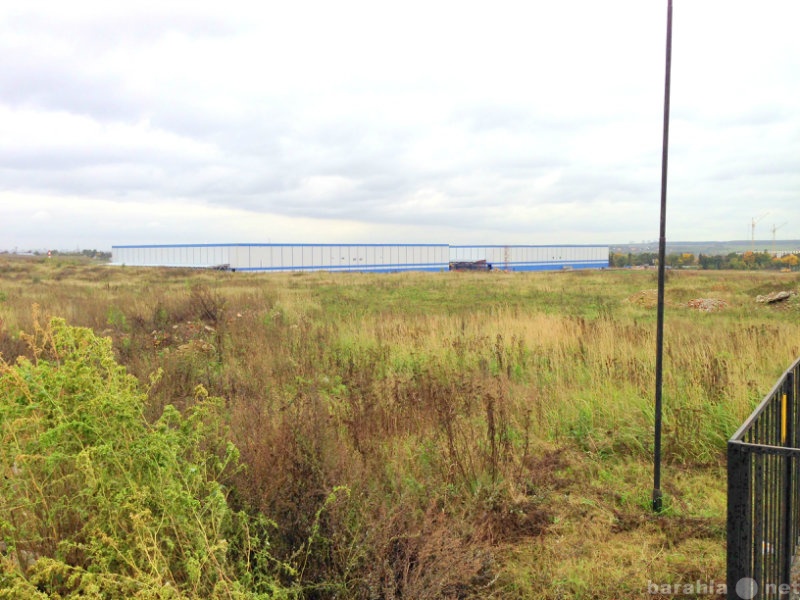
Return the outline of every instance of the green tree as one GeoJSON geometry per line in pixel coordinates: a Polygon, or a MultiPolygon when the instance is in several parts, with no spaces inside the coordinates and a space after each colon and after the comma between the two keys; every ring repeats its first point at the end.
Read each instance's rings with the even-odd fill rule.
{"type": "Polygon", "coordinates": [[[708,255],[700,254],[698,258],[698,263],[702,269],[714,269],[718,270],[723,268],[727,268],[722,265],[727,265],[726,261],[724,256],[718,255],[708,255]]]}
{"type": "Polygon", "coordinates": [[[630,259],[631,255],[630,253],[626,254],[616,252],[612,253],[610,258],[611,266],[619,268],[629,266],[631,265],[630,259]]]}
{"type": "Polygon", "coordinates": [[[800,263],[800,259],[797,255],[793,254],[784,255],[780,260],[783,266],[791,268],[797,267],[800,263]]]}

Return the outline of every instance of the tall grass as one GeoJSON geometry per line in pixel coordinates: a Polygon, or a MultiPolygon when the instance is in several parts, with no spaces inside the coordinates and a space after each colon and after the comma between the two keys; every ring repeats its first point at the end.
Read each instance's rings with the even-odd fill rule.
{"type": "MultiPolygon", "coordinates": [[[[256,276],[241,274],[35,264],[20,268],[11,262],[0,268],[0,349],[7,358],[25,352],[19,333],[31,329],[30,304],[37,301],[45,311],[111,337],[116,356],[143,382],[159,368],[164,373],[149,394],[145,415],[155,420],[167,404],[189,411],[198,383],[226,401],[232,442],[238,447],[246,470],[235,477],[233,502],[254,518],[263,514],[278,524],[271,536],[275,557],[297,568],[282,573],[283,583],[298,586],[309,597],[454,597],[532,594],[519,580],[532,577],[526,559],[556,577],[561,564],[573,563],[574,578],[540,591],[540,598],[587,591],[597,573],[559,552],[539,551],[522,560],[506,554],[525,540],[580,535],[577,529],[564,529],[564,519],[579,523],[589,515],[625,525],[616,539],[649,531],[654,553],[675,534],[666,526],[651,527],[646,519],[647,465],[651,455],[655,315],[652,307],[636,301],[639,292],[656,286],[648,272],[584,272],[540,274],[468,273],[374,275],[317,273],[256,276]],[[591,503],[591,510],[558,501],[564,490],[591,503]],[[633,481],[624,471],[639,472],[646,481],[633,481]]],[[[724,442],[800,350],[797,303],[772,308],[754,303],[757,293],[797,287],[796,276],[774,273],[671,273],[667,294],[664,445],[666,461],[690,475],[669,492],[674,519],[708,518],[715,532],[723,515],[708,513],[708,506],[720,506],[719,494],[704,506],[684,497],[697,482],[720,491],[724,442]],[[729,303],[725,311],[701,314],[685,306],[688,299],[713,296],[729,303]]],[[[716,554],[704,574],[720,569],[721,542],[715,533],[716,554]]],[[[654,577],[653,564],[641,568],[654,577]]]]}

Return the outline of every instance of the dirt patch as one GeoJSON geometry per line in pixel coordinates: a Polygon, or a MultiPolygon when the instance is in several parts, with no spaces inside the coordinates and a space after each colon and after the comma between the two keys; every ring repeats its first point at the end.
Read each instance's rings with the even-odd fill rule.
{"type": "Polygon", "coordinates": [[[718,519],[695,517],[653,517],[655,522],[665,535],[669,546],[675,546],[689,539],[713,539],[724,540],[726,535],[725,524],[722,518],[718,519]]]}
{"type": "Polygon", "coordinates": [[[538,490],[549,487],[559,489],[571,484],[573,482],[557,475],[558,472],[567,468],[570,464],[564,449],[557,449],[539,454],[526,457],[524,464],[526,472],[526,481],[530,491],[534,493],[538,490]]]}
{"type": "Polygon", "coordinates": [[[611,528],[612,533],[622,533],[632,531],[640,527],[647,522],[647,518],[641,514],[623,513],[619,511],[614,511],[614,521],[611,528]]]}
{"type": "Polygon", "coordinates": [[[544,534],[552,524],[554,519],[553,513],[543,508],[537,503],[527,500],[517,502],[497,505],[484,513],[481,520],[483,525],[481,533],[481,537],[493,545],[502,542],[518,542],[525,538],[538,537],[544,534]]]}
{"type": "Polygon", "coordinates": [[[712,312],[722,310],[728,307],[728,303],[721,299],[709,298],[700,298],[691,300],[687,304],[688,307],[703,312],[712,312]]]}
{"type": "Polygon", "coordinates": [[[625,513],[618,511],[614,512],[615,519],[611,529],[612,533],[622,533],[634,530],[647,524],[651,524],[660,530],[665,536],[667,545],[672,548],[690,539],[724,539],[726,534],[723,519],[675,516],[663,516],[625,513]]]}

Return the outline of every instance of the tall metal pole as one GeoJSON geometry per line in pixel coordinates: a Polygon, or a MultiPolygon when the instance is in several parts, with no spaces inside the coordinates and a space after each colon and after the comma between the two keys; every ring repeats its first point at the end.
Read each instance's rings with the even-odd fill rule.
{"type": "Polygon", "coordinates": [[[668,0],[665,87],[662,154],[661,194],[659,249],[658,276],[657,315],[656,350],[655,407],[654,456],[654,485],[652,497],[652,504],[654,512],[661,512],[662,508],[661,475],[661,452],[663,344],[665,267],[667,178],[670,99],[671,54],[672,48],[672,0],[668,0]]]}

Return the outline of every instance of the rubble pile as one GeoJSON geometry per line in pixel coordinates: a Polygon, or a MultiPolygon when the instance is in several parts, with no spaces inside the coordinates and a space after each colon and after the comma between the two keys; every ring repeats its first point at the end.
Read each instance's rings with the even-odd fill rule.
{"type": "Polygon", "coordinates": [[[707,298],[700,298],[691,300],[687,304],[688,307],[699,311],[710,312],[724,309],[728,307],[728,303],[721,299],[707,298]]]}
{"type": "Polygon", "coordinates": [[[784,301],[793,296],[797,293],[794,291],[778,291],[780,292],[775,292],[765,295],[758,295],[755,301],[759,303],[770,304],[784,301]]]}

